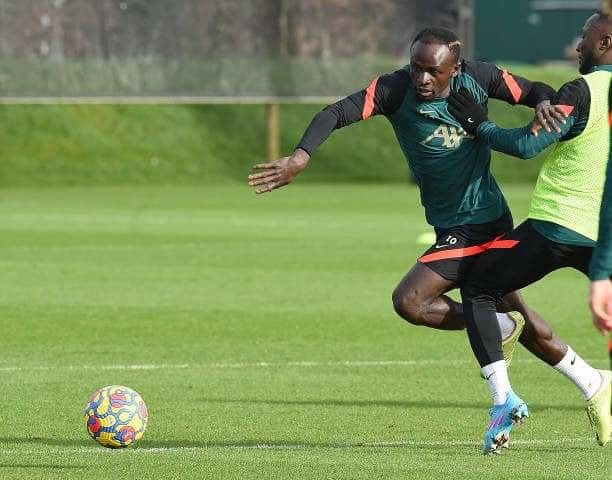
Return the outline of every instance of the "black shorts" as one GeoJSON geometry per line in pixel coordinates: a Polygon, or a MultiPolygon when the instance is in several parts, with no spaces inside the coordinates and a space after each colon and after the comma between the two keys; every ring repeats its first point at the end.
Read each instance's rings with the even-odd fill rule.
{"type": "Polygon", "coordinates": [[[504,245],[502,236],[513,230],[513,220],[509,211],[494,221],[482,224],[472,224],[462,225],[446,229],[436,229],[436,243],[429,248],[419,259],[419,263],[422,263],[447,280],[460,284],[474,264],[478,261],[492,248],[499,248],[504,245]]]}
{"type": "Polygon", "coordinates": [[[518,290],[536,282],[548,274],[558,269],[566,267],[573,268],[587,275],[594,248],[557,243],[540,234],[533,226],[531,220],[527,220],[502,239],[515,243],[510,249],[493,250],[487,251],[486,261],[481,264],[477,264],[470,272],[464,283],[469,286],[470,291],[484,292],[500,297],[512,291],[518,290]]]}

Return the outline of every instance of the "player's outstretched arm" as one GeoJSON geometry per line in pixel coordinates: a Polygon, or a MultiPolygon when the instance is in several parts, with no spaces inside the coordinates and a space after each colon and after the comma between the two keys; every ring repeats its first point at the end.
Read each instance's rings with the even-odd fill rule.
{"type": "Polygon", "coordinates": [[[291,183],[298,174],[306,168],[311,155],[329,136],[335,130],[369,118],[376,115],[389,115],[396,111],[402,103],[407,90],[408,80],[408,73],[402,69],[390,74],[383,75],[373,80],[367,88],[354,93],[326,107],[314,117],[292,155],[270,162],[254,165],[252,173],[248,177],[248,182],[250,186],[254,187],[257,194],[266,193],[291,183]]]}
{"type": "Polygon", "coordinates": [[[255,188],[255,194],[266,193],[289,184],[301,171],[305,169],[310,159],[310,155],[304,150],[297,148],[292,155],[284,157],[270,162],[257,164],[253,166],[253,171],[248,177],[248,184],[255,188]]]}

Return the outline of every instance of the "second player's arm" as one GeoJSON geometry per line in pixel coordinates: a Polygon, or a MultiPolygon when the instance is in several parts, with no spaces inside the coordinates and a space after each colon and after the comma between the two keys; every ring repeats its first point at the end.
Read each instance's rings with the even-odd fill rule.
{"type": "Polygon", "coordinates": [[[466,122],[472,117],[478,119],[473,131],[481,140],[485,142],[494,150],[525,159],[533,157],[558,140],[579,135],[583,130],[587,120],[590,107],[590,96],[588,88],[584,80],[580,79],[565,84],[554,97],[553,102],[556,108],[564,112],[567,116],[564,123],[558,123],[558,130],[550,131],[540,130],[537,135],[532,134],[533,124],[527,125],[521,128],[509,129],[503,129],[487,119],[483,106],[476,104],[471,98],[461,97],[462,91],[452,101],[456,114],[460,116],[466,130],[471,126],[466,122]]]}
{"type": "Polygon", "coordinates": [[[532,134],[532,129],[531,124],[522,128],[512,129],[505,129],[501,128],[491,121],[487,121],[483,123],[478,127],[477,132],[478,137],[487,143],[491,149],[524,159],[532,158],[557,141],[565,135],[574,124],[575,119],[571,116],[566,119],[566,123],[559,125],[560,132],[555,131],[549,132],[544,131],[536,136],[532,134]]]}

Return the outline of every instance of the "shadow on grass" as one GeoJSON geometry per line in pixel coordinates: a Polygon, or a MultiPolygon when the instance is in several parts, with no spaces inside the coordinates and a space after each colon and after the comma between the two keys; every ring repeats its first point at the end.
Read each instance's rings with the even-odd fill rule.
{"type": "MultiPolygon", "coordinates": [[[[221,398],[202,398],[201,401],[209,403],[238,404],[313,406],[352,407],[380,407],[426,409],[468,409],[481,410],[490,408],[490,404],[486,402],[467,402],[451,401],[429,400],[345,400],[337,399],[303,400],[298,399],[290,400],[281,399],[221,398]]],[[[552,404],[548,405],[535,403],[529,403],[529,408],[531,413],[550,409],[575,412],[584,410],[580,405],[564,404],[552,404]]]]}
{"type": "MultiPolygon", "coordinates": [[[[143,440],[135,449],[217,449],[291,451],[300,451],[320,449],[337,450],[350,450],[369,449],[392,450],[433,451],[443,451],[448,452],[450,448],[455,451],[481,453],[481,443],[477,440],[472,441],[468,440],[462,441],[450,439],[446,441],[442,439],[429,441],[425,440],[378,442],[340,442],[308,441],[303,439],[287,440],[260,439],[254,440],[243,440],[237,439],[224,441],[186,441],[182,440],[154,441],[143,440]]],[[[586,441],[582,444],[574,442],[567,444],[560,443],[556,445],[534,443],[534,444],[519,443],[511,447],[509,452],[524,451],[558,452],[560,447],[570,448],[574,451],[592,451],[594,447],[594,442],[586,441]]],[[[553,438],[549,442],[554,443],[553,438]]]]}
{"type": "MultiPolygon", "coordinates": [[[[301,451],[315,449],[349,450],[354,449],[372,449],[393,450],[398,449],[422,451],[444,451],[448,452],[450,447],[453,451],[472,451],[476,453],[480,452],[480,442],[476,440],[457,440],[451,439],[423,440],[356,442],[338,442],[308,441],[301,439],[285,440],[263,439],[213,441],[169,440],[150,440],[144,439],[135,446],[126,450],[139,450],[146,452],[153,450],[225,449],[282,450],[301,451]]],[[[585,439],[584,443],[573,442],[566,444],[561,440],[557,446],[552,438],[550,441],[536,442],[532,444],[518,442],[509,452],[518,451],[558,452],[560,447],[571,447],[572,451],[580,450],[588,451],[593,449],[594,443],[585,439]]],[[[72,440],[61,440],[54,438],[30,438],[0,437],[0,444],[52,446],[67,447],[96,447],[95,443],[72,440]]],[[[0,464],[0,468],[35,468],[60,469],[81,469],[86,467],[77,465],[37,464],[0,464]]],[[[125,450],[119,449],[115,450],[99,447],[101,452],[121,452],[125,450]]]]}
{"type": "Polygon", "coordinates": [[[18,437],[12,436],[10,437],[0,437],[0,444],[19,445],[29,444],[32,445],[40,445],[64,447],[91,447],[96,445],[95,442],[87,438],[81,440],[67,439],[63,439],[55,437],[48,438],[44,437],[18,437]]]}

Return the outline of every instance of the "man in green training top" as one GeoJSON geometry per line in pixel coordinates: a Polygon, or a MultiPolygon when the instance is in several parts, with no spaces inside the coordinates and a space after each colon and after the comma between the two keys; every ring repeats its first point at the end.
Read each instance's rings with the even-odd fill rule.
{"type": "MultiPolygon", "coordinates": [[[[437,240],[420,258],[399,283],[392,294],[393,306],[398,315],[412,324],[447,330],[462,330],[465,325],[462,305],[445,294],[460,285],[475,263],[486,263],[490,252],[509,248],[508,243],[498,238],[512,229],[512,219],[505,199],[490,172],[490,147],[466,133],[459,123],[448,113],[447,102],[450,92],[464,87],[483,103],[493,98],[538,108],[538,117],[547,127],[552,118],[544,106],[555,94],[551,87],[516,76],[489,63],[460,61],[460,44],[454,32],[440,28],[428,28],[418,33],[411,47],[410,64],[395,72],[375,78],[368,87],[328,106],[315,116],[292,155],[272,162],[256,165],[248,180],[258,193],[267,193],[290,183],[307,165],[316,148],[335,130],[377,115],[384,115],[390,122],[419,188],[427,220],[435,229],[437,240]]],[[[558,365],[569,349],[539,316],[525,305],[518,292],[507,292],[499,305],[501,312],[518,311],[526,318],[525,330],[521,333],[521,316],[495,312],[496,320],[503,331],[506,357],[509,361],[516,338],[534,354],[568,377],[581,390],[584,378],[559,370],[558,365]]]]}
{"type": "MultiPolygon", "coordinates": [[[[556,142],[540,171],[527,220],[503,238],[511,248],[491,252],[486,263],[478,263],[470,272],[464,282],[461,290],[469,339],[493,398],[494,405],[484,440],[484,453],[498,453],[508,437],[514,423],[528,416],[527,406],[511,389],[501,347],[501,333],[496,320],[496,302],[507,292],[526,287],[558,268],[571,267],[587,274],[597,237],[600,206],[610,143],[608,119],[608,100],[612,71],[612,18],[603,14],[594,14],[585,23],[582,39],[578,47],[581,77],[563,85],[552,102],[569,115],[560,127],[561,132],[542,132],[533,136],[530,127],[506,130],[488,121],[485,108],[465,90],[454,92],[449,99],[449,110],[467,131],[492,148],[522,158],[529,158],[556,142]]],[[[599,444],[603,446],[608,442],[611,434],[610,397],[612,392],[610,371],[593,369],[569,347],[558,367],[567,376],[580,378],[580,388],[586,403],[586,411],[599,444]]]]}

